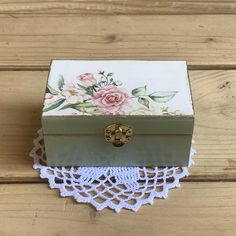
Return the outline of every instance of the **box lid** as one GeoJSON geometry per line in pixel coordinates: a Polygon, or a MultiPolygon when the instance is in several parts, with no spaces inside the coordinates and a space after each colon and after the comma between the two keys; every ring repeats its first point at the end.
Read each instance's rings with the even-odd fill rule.
{"type": "Polygon", "coordinates": [[[44,101],[42,116],[43,133],[54,134],[100,134],[103,130],[104,126],[114,122],[122,122],[128,125],[135,126],[134,130],[139,134],[158,134],[162,133],[179,134],[183,133],[188,134],[192,134],[193,124],[193,109],[188,77],[186,61],[92,61],[52,60],[44,101]]]}

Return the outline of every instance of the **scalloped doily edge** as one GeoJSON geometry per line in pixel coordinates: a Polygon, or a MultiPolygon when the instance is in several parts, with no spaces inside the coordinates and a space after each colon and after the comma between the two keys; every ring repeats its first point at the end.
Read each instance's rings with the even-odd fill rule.
{"type": "Polygon", "coordinates": [[[53,181],[51,176],[46,173],[46,167],[40,165],[36,156],[37,146],[39,142],[42,138],[42,130],[37,130],[38,137],[33,140],[34,147],[28,155],[34,159],[33,169],[34,169],[39,171],[39,175],[41,179],[47,179],[50,189],[58,189],[60,193],[61,197],[73,197],[77,203],[88,203],[95,207],[97,211],[101,211],[105,208],[109,208],[113,210],[118,213],[122,208],[137,212],[142,205],[148,204],[152,205],[155,198],[166,199],[168,196],[169,189],[178,188],[180,187],[180,179],[188,176],[189,172],[188,168],[194,164],[193,157],[197,152],[194,148],[191,148],[190,159],[188,167],[182,167],[182,172],[175,175],[175,180],[171,183],[166,183],[165,188],[163,192],[157,192],[153,189],[148,199],[144,199],[140,198],[134,205],[130,205],[125,203],[121,206],[117,206],[117,205],[108,200],[104,201],[102,204],[97,202],[91,198],[90,199],[84,198],[75,191],[69,192],[65,192],[63,188],[63,184],[58,184],[53,181]]]}

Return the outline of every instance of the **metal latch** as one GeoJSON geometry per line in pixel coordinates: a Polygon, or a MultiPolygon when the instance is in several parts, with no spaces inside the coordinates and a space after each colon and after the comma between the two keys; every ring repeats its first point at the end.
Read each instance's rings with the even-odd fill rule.
{"type": "Polygon", "coordinates": [[[129,142],[132,137],[133,133],[133,132],[132,128],[126,125],[118,124],[113,124],[106,127],[104,133],[105,131],[105,140],[113,145],[117,147],[120,147],[129,142]]]}

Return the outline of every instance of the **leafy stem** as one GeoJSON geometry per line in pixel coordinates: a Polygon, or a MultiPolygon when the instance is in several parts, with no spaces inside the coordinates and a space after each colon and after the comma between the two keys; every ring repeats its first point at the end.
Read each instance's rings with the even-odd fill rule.
{"type": "Polygon", "coordinates": [[[114,82],[112,75],[113,77],[113,73],[104,74],[106,73],[103,71],[99,71],[98,74],[101,75],[101,79],[100,77],[101,81],[97,84],[99,87],[107,86],[115,83],[114,82]],[[104,79],[106,80],[103,80],[104,79]]]}

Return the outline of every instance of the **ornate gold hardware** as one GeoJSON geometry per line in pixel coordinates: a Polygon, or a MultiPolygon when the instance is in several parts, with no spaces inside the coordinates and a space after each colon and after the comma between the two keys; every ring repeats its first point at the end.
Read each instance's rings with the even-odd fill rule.
{"type": "Polygon", "coordinates": [[[118,124],[114,124],[107,126],[105,129],[105,140],[108,142],[112,143],[114,146],[119,147],[120,147],[129,142],[133,134],[133,132],[132,128],[126,125],[118,124]]]}

